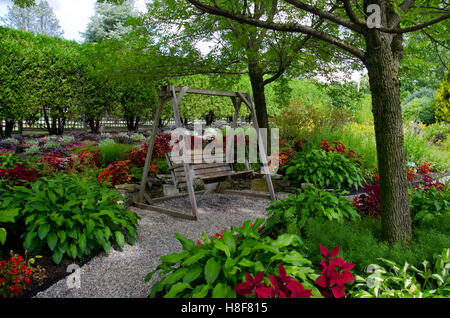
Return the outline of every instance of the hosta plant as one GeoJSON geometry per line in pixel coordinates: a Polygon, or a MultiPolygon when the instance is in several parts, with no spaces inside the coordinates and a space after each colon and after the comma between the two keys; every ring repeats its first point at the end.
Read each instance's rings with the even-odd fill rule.
{"type": "Polygon", "coordinates": [[[439,254],[435,254],[432,261],[424,260],[420,267],[416,267],[409,264],[399,265],[392,261],[380,258],[378,264],[370,264],[365,271],[369,274],[366,277],[356,276],[355,284],[350,293],[351,297],[358,298],[450,298],[450,249],[445,249],[439,254]]]}
{"type": "Polygon", "coordinates": [[[364,180],[362,171],[359,164],[353,158],[348,158],[344,155],[338,152],[329,151],[313,150],[307,153],[303,152],[298,152],[296,158],[289,161],[287,165],[285,178],[291,180],[298,185],[302,183],[310,183],[324,188],[343,189],[357,189],[362,186],[364,180]]]}
{"type": "Polygon", "coordinates": [[[341,196],[344,192],[328,192],[311,186],[302,190],[298,190],[298,194],[290,194],[287,198],[271,202],[267,210],[268,215],[263,232],[264,235],[269,235],[273,237],[282,233],[292,233],[299,234],[308,218],[317,216],[326,218],[330,220],[335,220],[340,222],[344,220],[356,220],[360,218],[358,212],[352,205],[350,200],[341,196]]]}
{"type": "Polygon", "coordinates": [[[160,258],[162,263],[153,271],[147,275],[146,281],[150,280],[156,272],[160,271],[160,280],[153,284],[150,297],[161,297],[172,298],[177,297],[200,298],[233,298],[237,296],[233,288],[239,283],[244,281],[246,273],[254,275],[263,271],[269,275],[278,273],[278,264],[283,265],[289,275],[302,283],[305,289],[312,289],[318,291],[313,287],[313,282],[317,276],[311,266],[311,262],[303,257],[300,251],[303,246],[301,240],[297,235],[289,234],[284,234],[275,239],[261,237],[258,229],[263,222],[260,218],[252,226],[250,221],[246,221],[242,227],[233,227],[229,230],[224,230],[221,237],[214,236],[209,237],[203,232],[203,243],[196,244],[193,240],[186,239],[177,233],[176,236],[183,248],[182,252],[165,255],[160,258]]]}
{"type": "Polygon", "coordinates": [[[130,244],[134,243],[139,216],[115,202],[124,199],[119,194],[112,190],[95,183],[87,182],[74,175],[61,175],[56,178],[42,178],[33,184],[30,189],[23,187],[15,187],[15,191],[10,194],[15,208],[20,208],[20,219],[25,223],[25,231],[23,235],[25,249],[29,252],[38,252],[45,248],[49,248],[53,253],[52,258],[55,263],[59,263],[65,254],[74,259],[88,255],[93,251],[103,249],[108,253],[113,243],[123,248],[127,237],[130,244]]]}

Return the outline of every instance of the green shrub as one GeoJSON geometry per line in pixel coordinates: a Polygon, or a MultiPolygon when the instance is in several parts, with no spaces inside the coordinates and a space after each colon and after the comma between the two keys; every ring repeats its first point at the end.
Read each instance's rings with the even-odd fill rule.
{"type": "Polygon", "coordinates": [[[405,105],[415,99],[419,99],[424,97],[432,99],[434,99],[434,97],[436,93],[436,91],[432,89],[424,87],[422,87],[422,88],[408,95],[403,101],[403,105],[405,105]]]}
{"type": "Polygon", "coordinates": [[[297,186],[304,182],[317,185],[323,188],[344,189],[352,188],[357,189],[362,186],[363,176],[360,166],[354,160],[336,152],[327,152],[319,150],[313,150],[310,152],[299,152],[294,159],[290,160],[287,165],[285,178],[292,180],[297,186]]]}
{"type": "Polygon", "coordinates": [[[431,124],[435,122],[434,110],[433,105],[433,98],[427,97],[425,96],[420,98],[416,98],[412,100],[403,107],[403,119],[413,121],[419,121],[426,124],[431,124]]]}
{"type": "Polygon", "coordinates": [[[450,72],[447,72],[444,77],[443,81],[442,81],[440,86],[436,93],[435,97],[434,106],[436,119],[439,121],[450,122],[450,72]]]}
{"type": "Polygon", "coordinates": [[[431,221],[438,216],[445,214],[450,214],[450,189],[448,185],[436,186],[428,185],[425,189],[415,188],[410,189],[409,193],[410,201],[411,215],[413,223],[419,223],[423,221],[431,221]]]}
{"type": "Polygon", "coordinates": [[[291,104],[281,111],[279,115],[273,118],[273,127],[279,128],[280,138],[284,139],[288,144],[290,146],[301,138],[304,138],[324,129],[334,130],[347,123],[352,119],[352,115],[348,111],[341,109],[337,109],[326,107],[321,107],[306,105],[299,101],[291,104]]]}
{"type": "MultiPolygon", "coordinates": [[[[424,136],[425,140],[426,140],[432,144],[441,144],[445,142],[450,134],[450,123],[438,122],[440,123],[435,123],[424,128],[424,136]]],[[[450,151],[450,148],[445,150],[450,151]]]]}
{"type": "Polygon", "coordinates": [[[127,151],[131,150],[134,146],[131,144],[120,144],[116,143],[111,139],[106,139],[100,143],[98,147],[94,147],[91,149],[96,149],[100,150],[100,155],[102,163],[102,166],[106,166],[113,162],[117,160],[126,160],[128,157],[127,151]],[[102,143],[107,140],[112,140],[112,142],[110,141],[102,143]]]}
{"type": "Polygon", "coordinates": [[[355,220],[360,218],[359,214],[356,209],[352,206],[351,201],[341,195],[346,193],[327,192],[313,187],[308,187],[303,190],[299,190],[296,195],[291,194],[287,198],[280,200],[271,202],[267,210],[269,216],[266,222],[263,230],[263,234],[273,237],[283,233],[292,233],[299,234],[308,218],[315,217],[322,217],[340,222],[346,219],[355,220]]]}
{"type": "Polygon", "coordinates": [[[355,298],[450,298],[450,277],[449,273],[450,267],[450,249],[448,248],[439,253],[434,255],[432,259],[424,260],[420,266],[412,266],[406,262],[400,266],[395,262],[381,258],[374,264],[369,265],[366,270],[371,275],[363,275],[366,277],[357,276],[349,296],[355,298]]]}
{"type": "Polygon", "coordinates": [[[293,234],[282,234],[274,240],[270,238],[260,236],[257,230],[264,220],[260,219],[252,225],[249,220],[244,223],[242,228],[232,227],[230,231],[224,230],[221,237],[214,236],[210,238],[203,232],[204,243],[200,244],[185,238],[177,233],[176,236],[183,248],[183,252],[166,255],[160,258],[162,262],[156,269],[147,275],[146,281],[150,280],[156,272],[161,271],[159,275],[164,277],[154,284],[149,297],[184,298],[236,298],[236,293],[232,290],[237,284],[243,282],[245,273],[249,272],[252,276],[264,270],[267,275],[277,274],[279,263],[285,267],[287,274],[300,281],[306,289],[313,289],[313,295],[320,295],[312,283],[318,276],[315,272],[310,261],[303,257],[301,251],[303,246],[299,237],[293,234]]]}
{"type": "Polygon", "coordinates": [[[427,162],[432,170],[439,172],[446,172],[450,171],[450,162],[448,152],[428,144],[426,140],[420,136],[408,130],[406,131],[404,141],[407,160],[410,162],[414,162],[417,164],[422,164],[423,162],[427,162]]]}
{"type": "Polygon", "coordinates": [[[89,183],[75,175],[60,175],[55,178],[42,178],[32,184],[31,188],[17,187],[3,200],[9,200],[9,208],[20,208],[20,218],[25,224],[26,229],[23,235],[25,249],[30,252],[38,252],[47,246],[53,253],[52,258],[55,263],[59,263],[64,255],[74,258],[80,258],[102,248],[108,253],[113,243],[121,247],[125,246],[125,232],[131,245],[134,241],[139,217],[115,202],[124,198],[113,190],[103,187],[96,183],[89,183]]]}

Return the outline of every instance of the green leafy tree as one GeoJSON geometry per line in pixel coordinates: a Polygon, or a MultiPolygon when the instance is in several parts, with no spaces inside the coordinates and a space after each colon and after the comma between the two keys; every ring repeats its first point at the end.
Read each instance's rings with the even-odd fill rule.
{"type": "Polygon", "coordinates": [[[98,42],[105,39],[113,39],[120,40],[123,36],[127,34],[132,30],[131,26],[127,25],[127,21],[130,16],[134,15],[133,1],[125,1],[123,4],[97,3],[95,9],[95,15],[90,20],[85,33],[82,34],[87,42],[98,42]]]}
{"type": "Polygon", "coordinates": [[[435,98],[434,106],[436,119],[439,121],[450,122],[450,74],[448,71],[443,79],[442,83],[436,93],[435,98]]]}
{"type": "Polygon", "coordinates": [[[32,59],[34,49],[32,44],[34,36],[31,34],[19,31],[15,31],[0,27],[0,119],[5,121],[5,130],[0,125],[0,132],[2,137],[10,137],[17,121],[34,119],[36,113],[36,109],[30,89],[35,73],[35,60],[32,59]]]}

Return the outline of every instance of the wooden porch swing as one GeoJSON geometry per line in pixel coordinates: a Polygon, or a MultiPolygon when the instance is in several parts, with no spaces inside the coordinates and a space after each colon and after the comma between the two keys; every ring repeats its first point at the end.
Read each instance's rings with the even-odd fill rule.
{"type": "Polygon", "coordinates": [[[221,191],[221,193],[268,197],[272,200],[276,200],[276,196],[272,182],[268,164],[266,152],[260,132],[252,98],[250,94],[244,93],[200,89],[185,87],[167,86],[158,92],[159,99],[153,123],[152,131],[140,186],[139,192],[134,204],[138,208],[150,210],[176,217],[192,220],[198,220],[196,194],[202,194],[206,192],[205,190],[195,192],[193,183],[195,178],[207,181],[225,179],[251,172],[248,162],[246,161],[246,171],[235,172],[229,163],[207,163],[203,162],[199,163],[191,163],[173,164],[170,155],[166,155],[174,182],[175,187],[182,182],[186,183],[187,193],[157,198],[151,198],[150,194],[146,191],[147,185],[150,189],[152,185],[148,180],[149,169],[159,121],[161,116],[162,108],[167,102],[171,101],[173,109],[174,117],[177,128],[183,128],[180,116],[179,107],[181,100],[186,93],[214,96],[227,97],[231,98],[235,111],[232,124],[232,128],[236,128],[239,113],[242,102],[249,108],[257,134],[260,159],[262,163],[269,192],[269,195],[249,193],[251,192],[229,190],[221,191]],[[154,203],[188,195],[190,199],[192,214],[187,214],[183,211],[163,208],[159,206],[154,205],[154,203]]]}

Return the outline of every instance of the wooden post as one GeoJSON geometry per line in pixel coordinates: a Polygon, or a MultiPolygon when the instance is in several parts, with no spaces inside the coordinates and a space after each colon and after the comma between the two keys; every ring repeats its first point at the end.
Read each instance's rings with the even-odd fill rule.
{"type": "Polygon", "coordinates": [[[160,97],[158,103],[155,115],[153,122],[151,138],[149,142],[144,168],[137,200],[138,203],[142,203],[147,182],[150,164],[157,131],[159,121],[164,104],[168,102],[169,99],[166,97],[160,97]]]}
{"type": "Polygon", "coordinates": [[[266,180],[270,195],[272,200],[276,200],[277,198],[272,183],[270,171],[268,167],[268,163],[266,151],[261,135],[256,115],[253,104],[253,101],[249,93],[245,96],[241,93],[237,93],[248,107],[250,110],[252,118],[253,118],[254,126],[256,130],[258,138],[259,154],[260,159],[263,165],[263,172],[264,170],[266,180]]]}
{"type": "MultiPolygon", "coordinates": [[[[183,167],[186,180],[186,183],[191,204],[193,215],[196,221],[198,218],[197,205],[196,201],[195,194],[193,186],[193,181],[195,176],[193,174],[193,169],[190,168],[190,164],[183,162],[183,167]]],[[[182,98],[189,88],[187,87],[182,87],[177,97],[174,86],[171,86],[170,88],[172,92],[172,103],[175,120],[177,127],[182,127],[182,124],[179,111],[179,104],[182,98]]]]}

